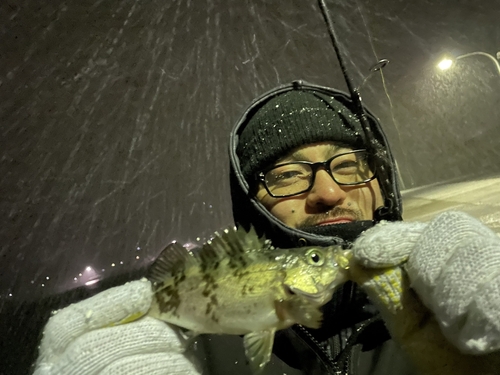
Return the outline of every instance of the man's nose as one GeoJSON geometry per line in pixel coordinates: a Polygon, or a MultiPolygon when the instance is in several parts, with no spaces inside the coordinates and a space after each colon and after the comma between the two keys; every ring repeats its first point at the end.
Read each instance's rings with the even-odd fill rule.
{"type": "Polygon", "coordinates": [[[340,187],[326,171],[321,169],[317,171],[313,187],[309,192],[306,200],[308,205],[312,207],[320,206],[328,206],[333,207],[341,204],[346,197],[347,193],[340,187]]]}

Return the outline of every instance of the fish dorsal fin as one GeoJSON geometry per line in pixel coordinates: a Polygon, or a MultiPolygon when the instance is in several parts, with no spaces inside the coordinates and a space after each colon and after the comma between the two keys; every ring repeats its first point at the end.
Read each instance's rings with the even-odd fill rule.
{"type": "Polygon", "coordinates": [[[236,259],[240,258],[245,254],[257,251],[268,250],[273,248],[270,242],[263,237],[259,238],[259,237],[252,226],[248,232],[241,227],[230,227],[220,233],[216,231],[212,238],[204,244],[202,249],[199,254],[199,255],[203,263],[216,262],[225,259],[236,259]]]}
{"type": "Polygon", "coordinates": [[[196,260],[191,251],[185,248],[178,243],[174,242],[166,246],[166,248],[162,251],[149,270],[148,279],[154,283],[158,283],[163,282],[166,278],[171,277],[181,270],[188,268],[188,267],[196,264],[196,260]]]}
{"type": "Polygon", "coordinates": [[[275,333],[275,328],[269,330],[249,333],[244,336],[244,344],[246,357],[249,361],[253,374],[257,374],[261,372],[269,361],[271,356],[275,333]]]}

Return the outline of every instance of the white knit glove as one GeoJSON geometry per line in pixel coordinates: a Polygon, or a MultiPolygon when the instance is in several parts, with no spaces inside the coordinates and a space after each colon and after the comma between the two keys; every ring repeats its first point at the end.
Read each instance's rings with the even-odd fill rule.
{"type": "Polygon", "coordinates": [[[149,309],[152,299],[151,283],[143,279],[107,290],[79,303],[73,304],[59,311],[52,316],[45,327],[34,375],[106,375],[126,375],[193,374],[199,374],[195,367],[183,354],[183,346],[180,339],[171,327],[163,322],[147,316],[141,318],[149,309]]]}
{"type": "MultiPolygon", "coordinates": [[[[353,245],[353,279],[361,285],[381,311],[391,333],[410,351],[416,352],[421,351],[425,357],[433,357],[427,365],[432,368],[436,367],[436,361],[449,361],[441,367],[446,370],[452,363],[467,368],[463,373],[468,373],[477,366],[476,360],[482,364],[498,362],[500,350],[500,237],[474,218],[459,212],[448,212],[440,215],[429,223],[403,222],[382,222],[362,234],[353,245]]],[[[462,373],[459,366],[449,373],[462,373]]],[[[488,373],[490,364],[486,364],[484,372],[488,373]]],[[[418,362],[425,362],[417,354],[418,362]]]]}

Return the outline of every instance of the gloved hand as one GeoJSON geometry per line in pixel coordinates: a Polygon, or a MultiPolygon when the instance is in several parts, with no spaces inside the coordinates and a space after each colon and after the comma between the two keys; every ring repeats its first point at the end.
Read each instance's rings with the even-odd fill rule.
{"type": "Polygon", "coordinates": [[[394,338],[402,344],[422,366],[435,367],[440,360],[447,371],[455,365],[455,370],[440,373],[479,373],[490,371],[487,362],[500,366],[500,237],[474,218],[459,212],[448,212],[440,215],[428,223],[396,222],[382,222],[363,233],[353,246],[352,278],[362,286],[380,310],[394,338]]]}
{"type": "Polygon", "coordinates": [[[151,283],[143,279],[107,290],[79,303],[73,304],[59,311],[52,316],[45,327],[35,371],[35,375],[76,375],[111,374],[115,375],[164,374],[199,374],[192,363],[183,355],[183,344],[173,329],[163,322],[147,316],[141,318],[149,309],[152,299],[151,283]]]}

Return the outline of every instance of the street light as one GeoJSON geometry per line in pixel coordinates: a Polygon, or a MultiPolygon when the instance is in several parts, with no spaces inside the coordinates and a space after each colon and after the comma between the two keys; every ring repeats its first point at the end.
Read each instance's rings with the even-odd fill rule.
{"type": "Polygon", "coordinates": [[[453,64],[456,61],[463,58],[471,56],[478,55],[484,56],[488,58],[492,61],[493,61],[497,69],[498,74],[500,75],[500,64],[498,60],[500,60],[500,52],[497,52],[496,57],[496,58],[490,54],[484,52],[476,51],[478,52],[473,52],[458,56],[453,59],[449,58],[445,58],[440,61],[437,65],[438,68],[442,70],[446,70],[450,68],[453,64]]]}

